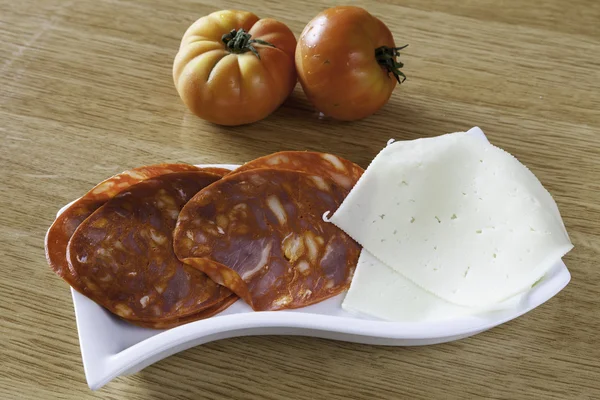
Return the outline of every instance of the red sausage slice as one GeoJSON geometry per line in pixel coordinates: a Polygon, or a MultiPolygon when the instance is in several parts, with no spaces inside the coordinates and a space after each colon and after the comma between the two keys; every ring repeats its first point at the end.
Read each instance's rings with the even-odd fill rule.
{"type": "Polygon", "coordinates": [[[126,319],[147,322],[165,321],[185,317],[202,311],[217,304],[231,295],[230,291],[216,283],[199,270],[186,266],[177,259],[173,251],[172,234],[180,211],[184,204],[201,189],[220,179],[217,175],[200,171],[172,173],[149,179],[130,187],[107,202],[81,223],[70,240],[67,250],[67,259],[85,288],[85,295],[117,315],[126,319]]]}
{"type": "Polygon", "coordinates": [[[181,212],[174,234],[174,251],[180,259],[202,271],[244,299],[255,310],[275,310],[301,307],[321,301],[339,293],[348,287],[360,252],[360,246],[337,227],[322,220],[324,211],[335,211],[348,192],[331,181],[318,176],[290,170],[256,169],[227,176],[201,191],[188,202],[181,212]]]}
{"type": "Polygon", "coordinates": [[[200,312],[184,317],[166,320],[154,321],[142,321],[128,320],[128,322],[141,327],[156,329],[168,329],[192,322],[211,317],[226,309],[239,299],[237,295],[233,294],[220,302],[200,312]]]}
{"type": "Polygon", "coordinates": [[[274,153],[251,161],[234,170],[231,174],[238,173],[254,169],[263,168],[279,169],[299,171],[331,179],[335,183],[348,191],[351,190],[354,185],[362,175],[364,171],[361,167],[347,160],[329,153],[325,153],[301,151],[285,151],[274,153]]]}
{"type": "Polygon", "coordinates": [[[47,260],[51,269],[77,291],[83,293],[83,288],[78,278],[69,268],[66,258],[67,245],[71,237],[79,225],[97,209],[103,204],[123,190],[144,180],[169,173],[187,171],[199,171],[197,167],[185,164],[159,164],[137,168],[123,172],[105,180],[96,186],[66,209],[54,222],[49,229],[45,238],[45,250],[47,260]]]}
{"type": "Polygon", "coordinates": [[[226,168],[216,167],[202,167],[201,170],[207,172],[214,173],[220,176],[223,176],[228,174],[231,173],[232,170],[226,168]]]}

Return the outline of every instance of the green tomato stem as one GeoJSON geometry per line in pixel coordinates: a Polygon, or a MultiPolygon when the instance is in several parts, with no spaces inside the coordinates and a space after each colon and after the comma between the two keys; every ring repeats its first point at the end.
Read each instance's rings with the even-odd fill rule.
{"type": "Polygon", "coordinates": [[[382,46],[375,49],[375,57],[378,63],[383,67],[387,69],[388,73],[392,73],[400,84],[406,80],[405,74],[399,69],[405,65],[395,58],[400,56],[400,51],[409,45],[405,45],[400,47],[394,47],[382,46]],[[402,77],[402,80],[399,78],[402,77]]]}
{"type": "Polygon", "coordinates": [[[256,44],[267,46],[275,48],[276,46],[263,40],[257,39],[252,39],[250,34],[243,29],[238,30],[233,29],[228,33],[223,35],[221,39],[226,46],[227,49],[232,53],[239,54],[250,51],[257,57],[260,59],[260,55],[254,46],[256,44]]]}

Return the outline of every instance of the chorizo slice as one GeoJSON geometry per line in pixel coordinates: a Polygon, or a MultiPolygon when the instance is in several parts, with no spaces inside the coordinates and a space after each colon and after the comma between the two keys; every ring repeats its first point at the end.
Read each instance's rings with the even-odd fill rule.
{"type": "Polygon", "coordinates": [[[202,171],[213,173],[218,174],[216,175],[223,176],[229,174],[232,170],[230,169],[218,167],[201,167],[202,171]]]}
{"type": "Polygon", "coordinates": [[[320,176],[290,170],[256,169],[229,175],[204,189],[191,199],[181,211],[174,234],[174,247],[176,255],[184,262],[204,272],[217,282],[225,286],[242,298],[256,311],[298,308],[318,302],[338,294],[348,287],[360,252],[360,246],[341,230],[321,219],[324,212],[336,210],[348,192],[331,181],[320,176]]]}
{"type": "MultiPolygon", "coordinates": [[[[184,164],[158,164],[136,168],[120,173],[109,178],[100,183],[72,204],[56,219],[47,232],[45,239],[45,253],[50,268],[76,290],[83,293],[83,287],[74,272],[70,270],[66,257],[67,244],[78,226],[97,209],[107,201],[122,191],[133,185],[150,178],[170,173],[188,171],[196,171],[201,170],[195,166],[184,164]]],[[[229,171],[212,170],[208,171],[222,176],[229,171]]]]}
{"type": "Polygon", "coordinates": [[[208,318],[213,316],[228,308],[231,305],[239,299],[238,295],[232,294],[220,302],[197,313],[187,316],[173,319],[156,321],[143,321],[127,320],[128,322],[138,326],[155,329],[168,329],[199,320],[208,318]]]}
{"type": "Polygon", "coordinates": [[[301,151],[283,151],[264,156],[249,162],[232,171],[231,174],[238,173],[254,169],[263,168],[282,169],[300,171],[330,179],[340,186],[348,191],[354,186],[364,172],[364,169],[350,161],[332,154],[315,152],[301,151]]]}
{"type": "Polygon", "coordinates": [[[67,249],[67,259],[85,288],[85,295],[115,314],[129,320],[152,322],[179,318],[197,313],[215,305],[231,295],[230,291],[214,282],[205,273],[185,265],[177,259],[173,251],[172,235],[181,207],[201,189],[220,179],[219,175],[198,171],[166,174],[146,180],[128,188],[109,200],[79,225],[69,242],[67,249]]]}

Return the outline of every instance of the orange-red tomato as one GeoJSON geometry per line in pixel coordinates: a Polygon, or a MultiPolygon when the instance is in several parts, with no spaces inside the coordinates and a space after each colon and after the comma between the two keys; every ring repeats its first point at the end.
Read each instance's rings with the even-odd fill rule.
{"type": "Polygon", "coordinates": [[[292,91],[296,83],[297,79],[294,63],[296,40],[290,29],[282,23],[272,19],[260,19],[250,12],[230,10],[225,10],[213,13],[199,19],[189,27],[182,38],[181,45],[173,63],[173,79],[181,99],[192,112],[202,118],[211,122],[224,125],[238,125],[255,122],[266,117],[279,107],[292,91]]]}
{"type": "Polygon", "coordinates": [[[340,120],[357,120],[373,114],[387,102],[396,85],[404,75],[400,70],[403,65],[397,59],[400,48],[396,47],[391,32],[382,21],[372,15],[362,8],[350,6],[341,6],[328,9],[317,15],[304,29],[299,39],[295,57],[296,67],[301,85],[308,98],[318,110],[327,115],[340,120]]]}

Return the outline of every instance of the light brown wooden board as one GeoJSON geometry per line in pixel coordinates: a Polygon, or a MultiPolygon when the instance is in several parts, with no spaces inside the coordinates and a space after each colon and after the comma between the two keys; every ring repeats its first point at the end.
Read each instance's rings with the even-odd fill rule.
{"type": "MultiPolygon", "coordinates": [[[[185,110],[172,84],[171,65],[182,33],[197,17],[221,8],[245,8],[243,1],[24,0],[1,0],[0,5],[0,236],[0,339],[0,398],[129,399],[174,398],[334,399],[359,398],[506,398],[583,399],[600,397],[600,288],[600,1],[415,1],[364,1],[360,3],[389,24],[398,44],[410,43],[402,57],[408,79],[379,113],[361,122],[343,123],[318,118],[299,87],[281,109],[265,121],[239,128],[223,128],[205,123],[185,110]],[[565,260],[573,276],[571,284],[555,298],[530,314],[476,337],[454,343],[418,348],[388,348],[295,337],[251,337],[226,340],[194,348],[155,364],[137,375],[117,379],[95,394],[85,384],[69,288],[47,268],[43,250],[43,237],[58,208],[112,174],[131,167],[159,162],[240,163],[277,150],[302,149],[333,152],[365,166],[389,138],[410,139],[466,129],[478,124],[493,142],[511,152],[532,169],[556,198],[576,248],[565,260]]],[[[256,2],[251,12],[285,21],[297,35],[316,12],[339,2],[312,1],[256,2]]]]}

